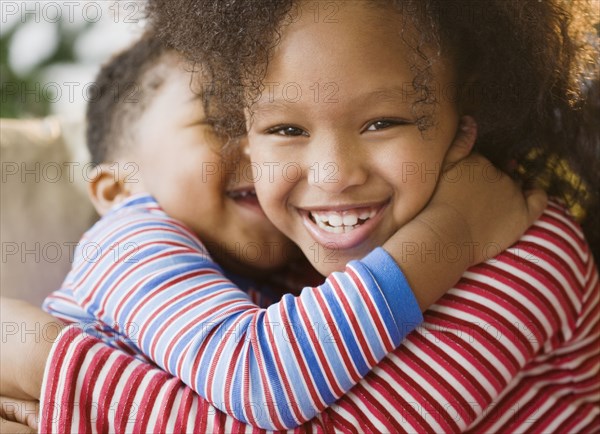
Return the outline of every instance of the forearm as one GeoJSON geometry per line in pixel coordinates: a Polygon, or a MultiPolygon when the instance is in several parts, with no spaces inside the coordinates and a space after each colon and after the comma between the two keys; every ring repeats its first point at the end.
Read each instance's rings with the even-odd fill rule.
{"type": "Polygon", "coordinates": [[[403,227],[383,245],[385,249],[401,268],[407,280],[422,311],[434,303],[456,283],[467,268],[473,264],[473,249],[482,247],[474,245],[471,240],[471,236],[462,216],[454,209],[445,205],[441,205],[427,208],[403,227]]]}
{"type": "Polygon", "coordinates": [[[2,335],[2,359],[0,381],[0,395],[24,399],[39,399],[45,365],[52,346],[62,329],[63,324],[50,315],[38,308],[24,302],[16,300],[1,299],[2,335]]]}

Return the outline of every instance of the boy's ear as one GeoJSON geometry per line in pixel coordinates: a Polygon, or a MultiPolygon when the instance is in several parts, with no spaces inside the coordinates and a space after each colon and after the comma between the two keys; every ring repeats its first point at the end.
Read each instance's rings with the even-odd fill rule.
{"type": "Polygon", "coordinates": [[[460,123],[457,132],[446,154],[444,165],[446,166],[454,164],[458,162],[469,155],[473,148],[477,137],[477,124],[474,118],[470,116],[461,116],[460,123]]]}
{"type": "Polygon", "coordinates": [[[118,176],[120,171],[114,169],[114,164],[112,168],[106,164],[101,164],[97,166],[92,178],[88,181],[88,194],[93,205],[100,216],[105,214],[115,205],[121,202],[133,193],[125,181],[125,180],[118,176]]]}

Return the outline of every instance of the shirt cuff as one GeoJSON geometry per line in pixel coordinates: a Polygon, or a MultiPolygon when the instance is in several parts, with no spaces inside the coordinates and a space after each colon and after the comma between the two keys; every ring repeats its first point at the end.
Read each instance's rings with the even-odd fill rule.
{"type": "Polygon", "coordinates": [[[378,247],[361,260],[360,262],[369,269],[375,279],[379,283],[380,288],[397,323],[400,330],[405,334],[412,330],[419,324],[423,322],[423,316],[415,296],[407,280],[398,265],[385,249],[378,247]]]}

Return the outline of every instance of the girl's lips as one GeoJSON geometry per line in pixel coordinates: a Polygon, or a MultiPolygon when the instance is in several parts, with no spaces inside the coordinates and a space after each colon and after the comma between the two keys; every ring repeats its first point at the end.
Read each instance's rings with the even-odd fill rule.
{"type": "MultiPolygon", "coordinates": [[[[302,218],[304,226],[315,241],[328,248],[332,248],[341,250],[353,248],[366,241],[382,219],[383,212],[389,203],[389,200],[372,207],[377,209],[376,214],[354,229],[349,232],[339,234],[326,231],[318,226],[311,218],[311,212],[305,209],[296,208],[302,218]]],[[[365,208],[362,205],[355,208],[365,208]]]]}

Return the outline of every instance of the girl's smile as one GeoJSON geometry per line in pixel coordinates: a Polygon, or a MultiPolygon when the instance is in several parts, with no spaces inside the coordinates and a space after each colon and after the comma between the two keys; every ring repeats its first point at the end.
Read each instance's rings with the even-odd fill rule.
{"type": "Polygon", "coordinates": [[[312,208],[297,208],[302,218],[306,229],[319,244],[339,249],[347,249],[355,247],[366,241],[381,219],[389,200],[383,202],[371,204],[358,204],[334,207],[328,206],[312,208]]]}

